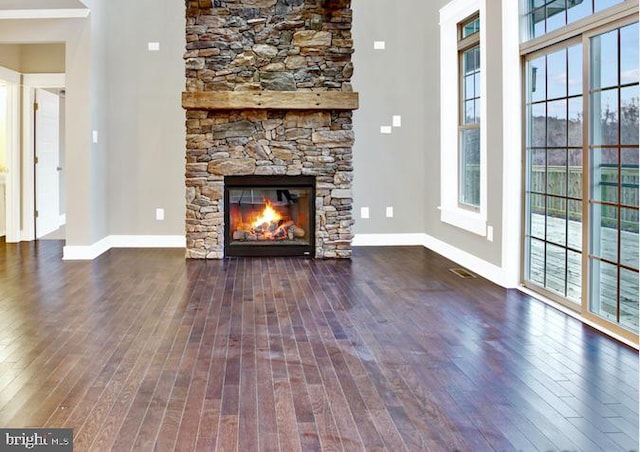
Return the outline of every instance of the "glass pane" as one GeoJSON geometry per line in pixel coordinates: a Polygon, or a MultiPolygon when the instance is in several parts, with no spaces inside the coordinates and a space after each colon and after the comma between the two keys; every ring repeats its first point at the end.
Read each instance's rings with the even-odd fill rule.
{"type": "Polygon", "coordinates": [[[620,89],[621,115],[621,139],[620,143],[627,145],[638,145],[638,134],[639,130],[638,111],[638,98],[639,92],[638,85],[636,85],[620,89]]]}
{"type": "Polygon", "coordinates": [[[618,89],[611,89],[604,91],[596,92],[592,94],[592,143],[596,145],[618,145],[618,89]]]}
{"type": "Polygon", "coordinates": [[[592,38],[591,43],[591,85],[593,89],[610,87],[618,85],[618,31],[614,30],[592,38]]]}
{"type": "Polygon", "coordinates": [[[567,93],[567,52],[565,48],[560,51],[547,55],[548,92],[547,96],[549,99],[561,97],[566,97],[567,93]]]}
{"type": "Polygon", "coordinates": [[[541,36],[545,34],[545,7],[534,10],[530,16],[530,21],[532,33],[533,38],[541,36]]]}
{"type": "Polygon", "coordinates": [[[547,33],[562,27],[562,26],[566,25],[566,5],[565,0],[553,0],[548,4],[547,9],[547,33]]]}
{"type": "Polygon", "coordinates": [[[470,21],[463,25],[462,30],[462,37],[465,38],[473,34],[478,32],[480,29],[479,17],[470,21]]]}
{"type": "Polygon", "coordinates": [[[566,249],[551,244],[547,244],[546,257],[546,287],[564,297],[565,293],[566,265],[566,249]]]}
{"type": "Polygon", "coordinates": [[[620,29],[621,61],[620,60],[621,70],[621,84],[636,83],[639,81],[639,69],[638,46],[638,37],[639,33],[638,26],[638,22],[620,29]]]}
{"type": "Polygon", "coordinates": [[[568,23],[572,23],[585,17],[586,17],[592,13],[592,4],[590,0],[568,0],[568,23]]]}
{"type": "Polygon", "coordinates": [[[478,53],[480,47],[475,47],[468,50],[463,53],[464,71],[465,74],[470,74],[479,69],[479,66],[476,64],[477,60],[476,54],[478,53]]]}
{"type": "Polygon", "coordinates": [[[530,145],[533,147],[542,147],[546,146],[546,103],[540,103],[531,105],[530,124],[530,145]]]}
{"type": "Polygon", "coordinates": [[[620,264],[631,267],[635,269],[639,269],[638,263],[640,251],[638,237],[638,223],[639,219],[638,210],[621,208],[620,213],[620,221],[621,225],[620,238],[620,264]]]}
{"type": "Polygon", "coordinates": [[[547,146],[552,147],[567,147],[567,102],[566,98],[561,100],[553,101],[547,103],[547,146]]]}
{"type": "Polygon", "coordinates": [[[639,283],[638,285],[639,276],[637,272],[633,272],[625,269],[620,269],[620,321],[622,325],[628,327],[633,331],[638,332],[639,283]]]}
{"type": "Polygon", "coordinates": [[[541,239],[545,239],[545,196],[541,195],[531,194],[529,198],[530,200],[530,235],[541,239]]]}
{"type": "Polygon", "coordinates": [[[567,151],[564,149],[549,149],[547,153],[547,193],[564,196],[567,192],[566,188],[567,180],[567,151]]]}
{"type": "Polygon", "coordinates": [[[597,12],[623,2],[625,0],[595,0],[595,12],[597,12]]]}
{"type": "Polygon", "coordinates": [[[546,99],[546,58],[543,56],[529,62],[529,85],[528,89],[530,97],[530,102],[538,102],[546,99]]]}
{"type": "Polygon", "coordinates": [[[475,206],[479,206],[480,202],[480,129],[477,128],[462,130],[460,153],[460,173],[459,177],[460,185],[460,203],[475,206]]]}
{"type": "Polygon", "coordinates": [[[311,188],[300,188],[276,185],[268,188],[251,187],[233,188],[229,190],[230,245],[235,247],[252,246],[295,245],[310,245],[310,239],[311,218],[312,192],[311,188]]]}
{"type": "Polygon", "coordinates": [[[554,197],[547,197],[547,241],[554,243],[561,246],[566,246],[567,240],[566,230],[567,226],[566,217],[566,207],[567,203],[566,199],[554,197]]]}
{"type": "Polygon", "coordinates": [[[582,256],[580,253],[576,253],[572,251],[567,251],[567,295],[569,298],[577,301],[581,299],[582,277],[582,256]]]}
{"type": "Polygon", "coordinates": [[[582,198],[582,178],[583,174],[582,169],[582,149],[570,149],[568,152],[568,163],[569,167],[568,184],[568,196],[576,198],[582,198]]]}
{"type": "Polygon", "coordinates": [[[534,282],[544,287],[544,272],[545,266],[544,262],[545,254],[545,246],[544,242],[531,238],[530,240],[529,263],[529,280],[534,282]]]}
{"type": "Polygon", "coordinates": [[[591,156],[591,186],[592,184],[591,198],[595,200],[614,203],[618,203],[618,153],[617,149],[592,149],[591,156]]]}
{"type": "Polygon", "coordinates": [[[476,123],[480,123],[482,119],[481,116],[481,100],[477,98],[474,102],[475,122],[476,123]]]}
{"type": "Polygon", "coordinates": [[[621,183],[621,198],[620,203],[624,205],[638,207],[639,205],[639,192],[638,149],[623,148],[621,151],[621,162],[622,166],[621,183]]]}
{"type": "Polygon", "coordinates": [[[474,75],[474,93],[475,97],[480,97],[481,95],[481,73],[477,71],[474,75]]]}
{"type": "Polygon", "coordinates": [[[568,203],[568,214],[569,220],[568,227],[567,246],[577,250],[582,250],[582,202],[569,200],[568,203]]]}
{"type": "Polygon", "coordinates": [[[464,79],[464,98],[465,100],[472,99],[475,97],[474,92],[474,75],[467,75],[464,79]]]}
{"type": "Polygon", "coordinates": [[[599,204],[591,204],[591,254],[597,257],[613,262],[618,262],[617,208],[599,204]]]}
{"type": "Polygon", "coordinates": [[[591,296],[591,311],[613,322],[617,322],[617,267],[607,263],[592,259],[591,262],[591,277],[590,286],[592,291],[591,296]]]}
{"type": "Polygon", "coordinates": [[[465,102],[465,111],[464,124],[472,124],[476,122],[476,119],[474,107],[474,100],[470,100],[465,102]]]}
{"type": "Polygon", "coordinates": [[[583,104],[582,97],[568,99],[568,145],[571,146],[582,147],[583,125],[583,104]]]}
{"type": "Polygon", "coordinates": [[[581,44],[568,48],[568,95],[579,95],[583,93],[583,77],[582,44],[581,44]]]}
{"type": "Polygon", "coordinates": [[[545,193],[546,185],[546,151],[543,149],[534,149],[530,151],[529,175],[530,179],[529,186],[530,191],[541,193],[545,193]]]}

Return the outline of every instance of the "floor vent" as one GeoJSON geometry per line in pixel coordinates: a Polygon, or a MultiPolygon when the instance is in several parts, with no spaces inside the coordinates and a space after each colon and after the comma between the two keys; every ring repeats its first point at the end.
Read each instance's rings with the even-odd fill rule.
{"type": "Polygon", "coordinates": [[[477,276],[467,270],[463,268],[451,268],[449,270],[461,278],[466,279],[468,279],[477,278],[477,276]]]}

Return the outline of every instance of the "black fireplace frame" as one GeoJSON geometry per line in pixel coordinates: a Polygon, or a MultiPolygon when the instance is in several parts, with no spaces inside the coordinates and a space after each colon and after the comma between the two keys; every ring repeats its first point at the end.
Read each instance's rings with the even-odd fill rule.
{"type": "Polygon", "coordinates": [[[269,257],[292,256],[315,257],[316,213],[315,205],[316,193],[316,180],[314,176],[268,176],[253,175],[249,176],[224,176],[224,257],[269,257]],[[276,244],[262,245],[258,242],[254,245],[231,245],[232,239],[232,232],[230,228],[230,189],[245,188],[273,188],[274,186],[288,188],[304,188],[312,190],[309,198],[309,245],[298,245],[290,244],[282,245],[276,244]]]}

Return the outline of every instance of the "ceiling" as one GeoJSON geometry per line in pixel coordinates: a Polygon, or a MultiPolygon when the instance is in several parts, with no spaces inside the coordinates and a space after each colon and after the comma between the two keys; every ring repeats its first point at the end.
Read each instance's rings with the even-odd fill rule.
{"type": "Polygon", "coordinates": [[[78,0],[0,0],[0,19],[37,19],[60,18],[88,17],[89,10],[84,1],[78,0]]]}

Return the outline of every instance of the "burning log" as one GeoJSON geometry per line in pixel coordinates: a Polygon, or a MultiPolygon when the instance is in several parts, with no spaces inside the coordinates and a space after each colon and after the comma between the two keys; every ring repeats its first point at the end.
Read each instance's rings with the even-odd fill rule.
{"type": "Polygon", "coordinates": [[[303,238],[305,235],[305,230],[295,225],[293,225],[291,229],[295,238],[303,238]]]}
{"type": "Polygon", "coordinates": [[[293,221],[285,221],[274,231],[273,236],[275,240],[283,240],[287,239],[289,235],[288,233],[290,228],[295,227],[293,221]]]}
{"type": "Polygon", "coordinates": [[[305,237],[305,230],[295,224],[290,217],[284,215],[273,207],[270,202],[266,202],[265,208],[253,222],[245,222],[241,220],[237,225],[232,235],[232,239],[236,241],[280,241],[287,240],[292,241],[305,237]]]}
{"type": "Polygon", "coordinates": [[[237,230],[233,233],[232,239],[233,237],[233,240],[238,240],[242,241],[247,239],[247,235],[248,235],[245,231],[237,230]]]}

